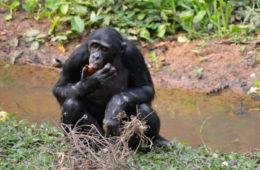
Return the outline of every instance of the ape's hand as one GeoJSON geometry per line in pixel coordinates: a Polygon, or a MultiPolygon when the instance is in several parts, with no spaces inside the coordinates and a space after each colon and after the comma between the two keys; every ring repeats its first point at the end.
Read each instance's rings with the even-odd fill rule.
{"type": "Polygon", "coordinates": [[[120,121],[116,119],[105,119],[104,118],[103,123],[105,127],[105,135],[106,137],[113,136],[118,136],[120,133],[119,129],[120,121]]]}
{"type": "Polygon", "coordinates": [[[120,122],[117,117],[119,113],[120,113],[125,110],[125,108],[127,104],[127,102],[122,95],[118,94],[116,95],[114,95],[107,105],[105,112],[105,117],[103,121],[104,124],[106,128],[106,136],[114,136],[119,135],[119,126],[120,122]]]}
{"type": "Polygon", "coordinates": [[[97,71],[90,75],[86,74],[86,73],[85,69],[82,70],[81,81],[83,83],[87,83],[89,81],[93,81],[97,83],[99,83],[99,85],[103,86],[108,82],[114,78],[116,75],[117,77],[117,72],[114,66],[113,66],[109,63],[107,63],[102,69],[98,70],[97,71]]]}
{"type": "Polygon", "coordinates": [[[82,70],[81,76],[81,80],[74,85],[73,86],[72,88],[74,92],[72,93],[77,94],[74,96],[84,96],[94,91],[103,87],[110,81],[115,77],[117,76],[117,72],[114,66],[113,66],[109,63],[107,63],[104,67],[94,73],[90,75],[87,74],[86,75],[84,67],[82,70]]]}

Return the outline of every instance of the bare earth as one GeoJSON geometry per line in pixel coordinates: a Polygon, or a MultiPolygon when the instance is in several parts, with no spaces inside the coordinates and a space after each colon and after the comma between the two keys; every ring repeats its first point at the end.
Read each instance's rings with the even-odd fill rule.
{"type": "MultiPolygon", "coordinates": [[[[251,41],[247,43],[237,45],[230,43],[231,41],[223,39],[199,40],[194,40],[189,43],[181,43],[177,41],[177,35],[174,37],[169,37],[163,41],[158,41],[150,45],[142,42],[137,44],[140,50],[141,50],[150,69],[155,85],[161,87],[177,88],[206,93],[218,92],[226,88],[230,88],[236,92],[246,92],[251,86],[255,86],[254,79],[260,79],[260,38],[251,41]],[[156,51],[156,61],[147,55],[153,51],[156,51]],[[203,68],[202,72],[197,73],[193,70],[196,68],[203,68]]],[[[67,41],[63,44],[66,50],[64,53],[59,50],[56,42],[42,43],[39,49],[35,52],[30,51],[30,47],[31,43],[27,43],[23,41],[23,35],[27,30],[36,29],[47,34],[51,24],[45,19],[37,21],[33,19],[28,19],[28,13],[20,11],[15,14],[14,20],[10,22],[6,22],[4,18],[6,14],[6,10],[0,8],[0,57],[7,61],[15,62],[15,64],[27,64],[32,63],[51,67],[57,65],[55,59],[65,61],[74,49],[84,41],[88,31],[85,32],[76,39],[67,41]]]]}

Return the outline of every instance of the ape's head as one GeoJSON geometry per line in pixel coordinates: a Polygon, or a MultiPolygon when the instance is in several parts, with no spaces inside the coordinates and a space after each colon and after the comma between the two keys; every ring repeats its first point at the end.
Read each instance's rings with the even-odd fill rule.
{"type": "Polygon", "coordinates": [[[94,69],[98,69],[103,67],[106,63],[110,62],[111,63],[115,57],[120,57],[123,53],[126,47],[126,41],[125,43],[122,37],[115,29],[111,28],[101,28],[96,30],[91,31],[91,32],[87,39],[88,44],[89,58],[89,65],[91,65],[94,69]]]}

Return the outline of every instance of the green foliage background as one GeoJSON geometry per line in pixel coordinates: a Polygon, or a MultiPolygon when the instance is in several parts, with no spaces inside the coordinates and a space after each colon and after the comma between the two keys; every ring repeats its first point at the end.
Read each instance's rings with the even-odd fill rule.
{"type": "Polygon", "coordinates": [[[260,0],[246,0],[242,1],[234,0],[148,0],[127,0],[123,1],[119,0],[50,0],[43,1],[37,0],[26,0],[22,5],[19,0],[1,0],[0,5],[10,9],[10,14],[6,16],[6,20],[11,20],[13,11],[17,10],[20,5],[31,14],[30,15],[36,19],[41,19],[47,16],[51,21],[52,25],[48,33],[59,37],[54,40],[63,40],[70,36],[76,36],[87,28],[103,27],[108,26],[113,27],[132,40],[143,39],[150,41],[156,38],[164,39],[166,35],[174,34],[177,30],[183,30],[188,32],[190,37],[224,37],[236,35],[252,35],[260,32],[260,0]]]}

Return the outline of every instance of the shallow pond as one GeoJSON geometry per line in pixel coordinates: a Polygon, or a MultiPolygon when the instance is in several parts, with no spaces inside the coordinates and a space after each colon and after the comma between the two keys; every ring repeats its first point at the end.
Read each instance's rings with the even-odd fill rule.
{"type": "MultiPolygon", "coordinates": [[[[248,96],[233,94],[230,90],[219,95],[210,96],[196,93],[167,89],[156,89],[156,97],[153,103],[153,106],[160,116],[162,125],[161,134],[170,140],[176,138],[182,142],[186,142],[190,145],[196,147],[205,144],[213,149],[218,149],[225,152],[233,151],[242,152],[256,150],[260,150],[260,137],[259,133],[260,127],[260,101],[254,101],[248,96]]],[[[60,109],[56,100],[51,92],[52,87],[58,79],[58,71],[45,68],[28,65],[22,66],[9,66],[0,61],[0,107],[10,113],[16,113],[17,119],[26,119],[30,122],[35,122],[39,123],[48,120],[55,125],[59,125],[60,109]]]]}

